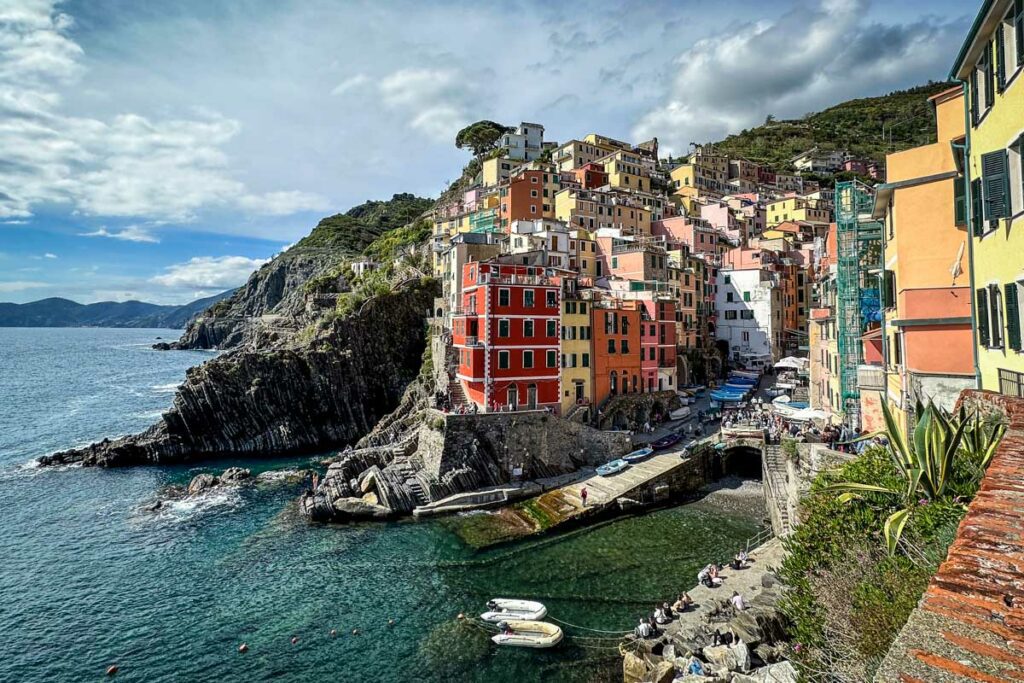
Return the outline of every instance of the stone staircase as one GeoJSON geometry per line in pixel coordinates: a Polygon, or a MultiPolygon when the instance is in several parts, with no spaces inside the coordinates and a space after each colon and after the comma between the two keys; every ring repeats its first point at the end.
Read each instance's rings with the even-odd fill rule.
{"type": "Polygon", "coordinates": [[[461,382],[457,379],[452,379],[449,385],[450,390],[449,395],[453,411],[457,411],[461,408],[468,408],[472,405],[472,401],[467,396],[461,382]]]}
{"type": "Polygon", "coordinates": [[[763,468],[764,474],[764,484],[769,492],[780,521],[781,528],[778,535],[783,536],[788,535],[792,529],[788,506],[786,463],[781,445],[776,444],[764,445],[763,452],[764,464],[763,468]]]}

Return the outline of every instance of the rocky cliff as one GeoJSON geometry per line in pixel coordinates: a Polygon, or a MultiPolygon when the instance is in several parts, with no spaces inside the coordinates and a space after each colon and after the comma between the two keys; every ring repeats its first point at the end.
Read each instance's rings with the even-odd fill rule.
{"type": "Polygon", "coordinates": [[[276,344],[303,329],[322,313],[310,303],[318,300],[331,304],[331,296],[349,290],[346,264],[375,245],[375,240],[418,222],[434,201],[404,193],[395,195],[388,201],[368,201],[345,212],[322,219],[309,235],[277,256],[249,277],[249,281],[229,298],[209,308],[191,323],[179,341],[158,346],[167,349],[227,349],[243,347],[260,348],[276,344]]]}
{"type": "Polygon", "coordinates": [[[268,455],[324,449],[354,442],[397,406],[406,388],[419,371],[426,340],[424,319],[440,289],[436,281],[426,279],[407,283],[396,291],[368,299],[357,312],[345,317],[326,316],[317,325],[263,350],[237,349],[190,370],[170,409],[159,422],[143,433],[54,454],[40,459],[43,465],[75,463],[102,466],[166,463],[241,454],[268,455]]]}

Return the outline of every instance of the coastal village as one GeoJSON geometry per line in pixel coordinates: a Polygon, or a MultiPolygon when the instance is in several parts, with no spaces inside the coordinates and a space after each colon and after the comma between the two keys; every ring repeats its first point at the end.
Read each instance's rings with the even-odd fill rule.
{"type": "MultiPolygon", "coordinates": [[[[1018,680],[1024,667],[1024,533],[1024,345],[1020,301],[1024,277],[1024,0],[984,0],[943,84],[928,84],[926,143],[888,145],[874,157],[837,146],[813,145],[780,163],[740,154],[724,143],[693,143],[685,150],[664,150],[657,139],[623,140],[582,128],[569,140],[551,140],[542,120],[508,126],[484,119],[461,129],[455,143],[471,160],[436,202],[404,194],[322,220],[311,235],[268,262],[237,292],[194,320],[180,342],[156,344],[159,349],[228,349],[190,372],[167,412],[146,431],[42,456],[40,466],[170,464],[243,455],[309,455],[310,468],[286,471],[299,496],[293,517],[315,524],[434,518],[468,556],[449,565],[492,565],[623,518],[710,498],[754,501],[757,519],[747,540],[659,536],[667,552],[657,568],[629,564],[619,582],[646,570],[670,573],[678,588],[638,610],[636,596],[621,598],[621,625],[571,623],[557,608],[601,596],[487,595],[474,610],[454,604],[425,639],[455,643],[432,663],[448,664],[472,636],[484,647],[468,647],[471,671],[498,649],[572,647],[570,657],[592,654],[626,683],[969,682],[1018,680]],[[401,206],[401,220],[349,249],[359,212],[401,206]]],[[[138,513],[152,516],[202,496],[287,478],[234,465],[164,489],[138,513]]],[[[356,640],[365,627],[314,624],[329,647],[356,640]]],[[[400,596],[377,625],[378,633],[403,628],[400,596]]],[[[263,645],[254,635],[234,645],[240,658],[263,645]]]]}

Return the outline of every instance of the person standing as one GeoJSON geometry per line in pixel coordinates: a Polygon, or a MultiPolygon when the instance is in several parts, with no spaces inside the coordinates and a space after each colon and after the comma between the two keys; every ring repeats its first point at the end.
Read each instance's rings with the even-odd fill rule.
{"type": "Polygon", "coordinates": [[[585,486],[580,489],[580,496],[584,507],[588,506],[587,505],[588,491],[585,486]]]}

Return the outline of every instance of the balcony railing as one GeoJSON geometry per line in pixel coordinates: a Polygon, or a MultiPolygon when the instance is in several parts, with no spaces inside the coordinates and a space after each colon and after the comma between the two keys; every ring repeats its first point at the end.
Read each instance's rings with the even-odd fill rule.
{"type": "Polygon", "coordinates": [[[874,390],[884,390],[885,386],[885,372],[883,367],[878,365],[859,365],[857,369],[857,385],[859,389],[874,390]]]}

